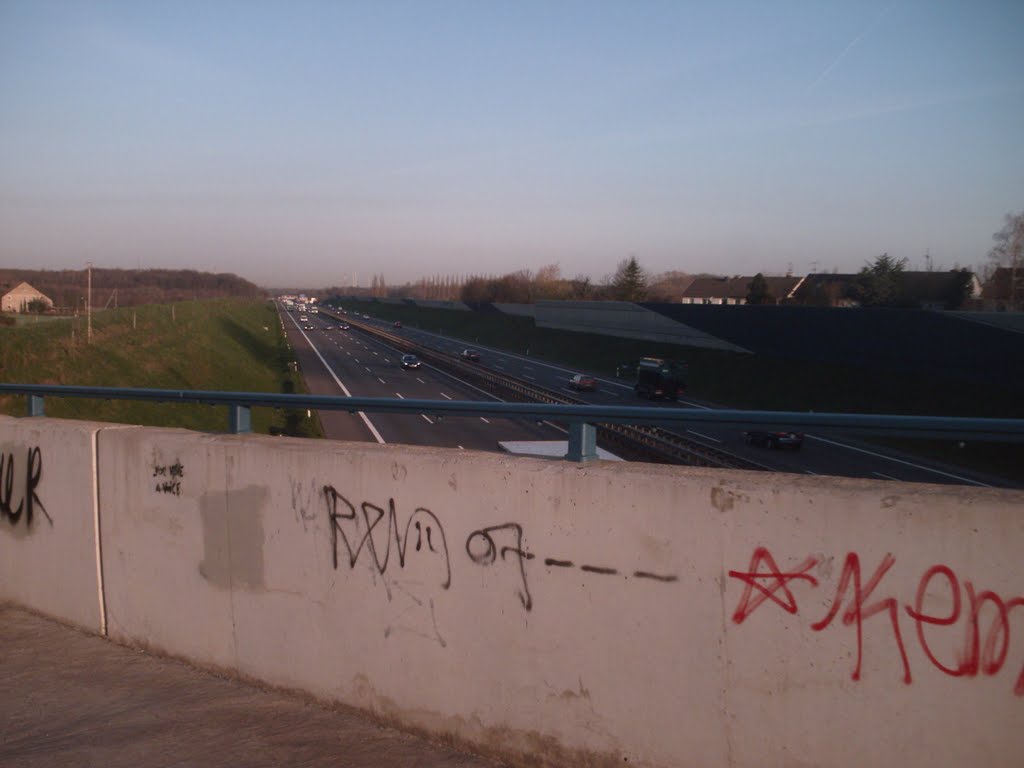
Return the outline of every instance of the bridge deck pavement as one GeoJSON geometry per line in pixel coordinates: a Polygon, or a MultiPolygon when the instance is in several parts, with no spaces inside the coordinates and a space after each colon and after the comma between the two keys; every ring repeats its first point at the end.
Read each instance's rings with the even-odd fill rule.
{"type": "Polygon", "coordinates": [[[303,698],[216,676],[186,664],[130,649],[10,606],[0,605],[0,766],[133,766],[313,766],[498,768],[494,762],[438,745],[303,698]]]}

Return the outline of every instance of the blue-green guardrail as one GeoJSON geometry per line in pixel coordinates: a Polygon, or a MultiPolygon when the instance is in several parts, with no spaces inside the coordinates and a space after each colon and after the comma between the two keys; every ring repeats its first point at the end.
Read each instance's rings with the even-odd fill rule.
{"type": "Polygon", "coordinates": [[[671,409],[658,407],[376,398],[293,394],[26,384],[0,384],[0,393],[26,396],[28,416],[45,416],[45,397],[56,397],[200,404],[228,407],[229,419],[228,430],[233,433],[251,432],[251,409],[255,407],[331,410],[448,416],[487,416],[561,422],[569,425],[569,460],[582,461],[596,458],[596,424],[642,424],[673,422],[689,425],[706,424],[725,424],[751,429],[759,428],[803,430],[809,428],[840,432],[923,438],[1024,443],[1024,419],[1013,419],[717,409],[671,409]]]}

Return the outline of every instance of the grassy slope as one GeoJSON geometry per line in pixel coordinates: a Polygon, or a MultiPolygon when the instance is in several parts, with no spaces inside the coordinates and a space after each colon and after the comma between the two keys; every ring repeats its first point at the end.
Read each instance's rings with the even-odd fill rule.
{"type": "MultiPolygon", "coordinates": [[[[415,327],[522,354],[529,354],[565,367],[600,372],[613,378],[616,365],[646,356],[677,357],[690,362],[689,391],[693,397],[728,407],[773,410],[1024,418],[1024,401],[1010,384],[1001,388],[949,378],[942,380],[929,376],[788,360],[535,327],[532,319],[495,313],[481,313],[353,301],[350,309],[415,327]]],[[[935,441],[884,439],[884,443],[913,455],[928,456],[955,466],[965,466],[1024,482],[1024,444],[973,443],[963,446],[954,441],[935,441]]]]}
{"type": "MultiPolygon", "coordinates": [[[[86,344],[86,322],[82,317],[17,328],[0,327],[0,380],[9,383],[41,383],[128,387],[270,392],[303,391],[298,375],[287,370],[290,353],[273,306],[264,300],[222,300],[149,305],[97,313],[93,318],[93,344],[86,344]]],[[[47,416],[179,427],[209,431],[227,430],[227,409],[218,407],[114,401],[46,398],[47,416]]],[[[264,432],[290,424],[289,433],[319,434],[319,428],[294,414],[268,409],[257,409],[253,411],[254,431],[264,432]]],[[[17,415],[24,414],[24,398],[0,398],[0,412],[17,415]]]]}

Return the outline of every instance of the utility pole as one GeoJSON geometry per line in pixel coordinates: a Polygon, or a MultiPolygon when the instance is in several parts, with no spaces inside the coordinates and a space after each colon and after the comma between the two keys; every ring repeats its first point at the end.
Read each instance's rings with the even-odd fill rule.
{"type": "Polygon", "coordinates": [[[90,260],[87,264],[87,343],[91,344],[92,339],[91,320],[91,274],[92,264],[90,260]]]}

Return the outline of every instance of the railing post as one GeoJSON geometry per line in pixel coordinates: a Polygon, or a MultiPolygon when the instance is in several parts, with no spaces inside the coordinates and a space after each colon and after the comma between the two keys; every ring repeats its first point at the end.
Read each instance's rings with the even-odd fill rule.
{"type": "Polygon", "coordinates": [[[251,409],[249,406],[233,404],[229,406],[229,431],[233,434],[248,433],[252,431],[251,416],[251,409]]]}
{"type": "Polygon", "coordinates": [[[569,423],[568,451],[564,458],[571,461],[586,462],[598,459],[596,448],[596,425],[581,421],[573,421],[569,423]]]}
{"type": "Polygon", "coordinates": [[[45,410],[44,399],[42,396],[29,394],[31,395],[27,395],[27,415],[31,417],[36,416],[45,416],[45,410]]]}

